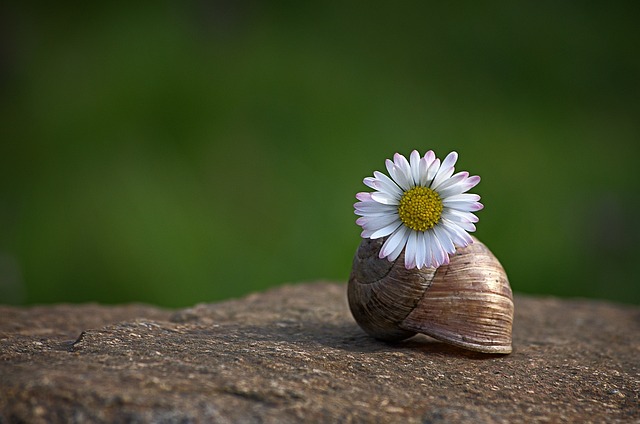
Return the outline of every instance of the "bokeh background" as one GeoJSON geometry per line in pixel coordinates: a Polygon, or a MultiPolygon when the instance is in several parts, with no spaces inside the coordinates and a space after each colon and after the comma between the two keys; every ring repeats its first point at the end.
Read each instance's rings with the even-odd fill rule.
{"type": "Polygon", "coordinates": [[[186,1],[176,2],[5,3],[0,10],[0,303],[17,304],[96,301],[105,303],[138,301],[173,307],[234,297],[275,285],[325,279],[346,282],[359,237],[352,206],[356,192],[367,190],[361,182],[396,152],[433,149],[441,158],[453,149],[461,153],[457,168],[483,176],[477,191],[485,203],[476,235],[490,246],[506,268],[514,291],[547,295],[592,297],[640,304],[640,231],[636,219],[640,204],[640,2],[497,1],[485,2],[318,2],[186,1]]]}

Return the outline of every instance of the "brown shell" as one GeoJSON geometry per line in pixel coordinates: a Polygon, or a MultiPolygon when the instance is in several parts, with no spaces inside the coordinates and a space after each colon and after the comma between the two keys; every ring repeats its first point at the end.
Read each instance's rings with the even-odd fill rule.
{"type": "Polygon", "coordinates": [[[497,259],[484,244],[474,238],[474,243],[464,248],[460,248],[450,258],[450,264],[435,268],[405,270],[403,253],[394,263],[378,257],[383,240],[364,239],[357,250],[348,286],[348,296],[350,308],[357,323],[369,334],[376,338],[387,341],[397,341],[411,337],[417,333],[422,333],[447,343],[471,350],[488,353],[510,353],[512,349],[511,335],[514,309],[512,293],[505,271],[497,259]]]}

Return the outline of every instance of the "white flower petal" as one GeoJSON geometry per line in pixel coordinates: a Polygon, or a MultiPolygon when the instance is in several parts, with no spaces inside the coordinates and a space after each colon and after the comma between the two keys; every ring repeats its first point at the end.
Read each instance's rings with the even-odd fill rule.
{"type": "Polygon", "coordinates": [[[377,189],[376,185],[376,181],[375,178],[371,177],[367,177],[363,179],[363,183],[367,186],[375,190],[377,189]]]}
{"type": "Polygon", "coordinates": [[[447,197],[446,199],[443,199],[443,203],[445,201],[462,201],[473,202],[478,201],[480,200],[480,196],[476,194],[468,193],[463,193],[456,195],[447,197]]]}
{"type": "Polygon", "coordinates": [[[356,220],[356,223],[366,230],[370,229],[375,230],[380,229],[389,225],[393,223],[402,224],[397,214],[384,214],[386,215],[368,216],[362,216],[356,220]]]}
{"type": "MultiPolygon", "coordinates": [[[[450,222],[466,231],[473,232],[476,230],[475,224],[469,220],[465,218],[460,218],[449,213],[445,214],[443,213],[441,220],[450,222]]],[[[448,211],[452,211],[449,208],[448,211]]]]}
{"type": "Polygon", "coordinates": [[[476,194],[466,193],[456,195],[452,196],[443,199],[443,206],[459,210],[459,211],[470,212],[477,211],[483,208],[482,204],[477,201],[480,200],[480,196],[476,194]]]}
{"type": "Polygon", "coordinates": [[[354,212],[357,216],[362,217],[372,217],[370,218],[385,216],[389,215],[390,214],[394,212],[369,212],[357,211],[357,210],[354,212]]]}
{"type": "Polygon", "coordinates": [[[472,188],[479,183],[480,177],[476,176],[472,176],[457,184],[443,189],[442,186],[438,189],[438,193],[440,194],[441,198],[445,198],[460,194],[465,192],[472,188]]]}
{"type": "Polygon", "coordinates": [[[387,236],[393,233],[396,229],[402,225],[402,223],[398,220],[389,224],[384,227],[380,228],[369,235],[368,237],[372,239],[376,239],[387,236]]]}
{"type": "Polygon", "coordinates": [[[426,262],[426,248],[424,240],[425,239],[423,231],[417,234],[416,253],[416,265],[418,269],[420,269],[428,265],[426,262]]]}
{"type": "Polygon", "coordinates": [[[353,212],[358,216],[363,217],[377,217],[384,216],[388,215],[394,212],[370,212],[357,211],[353,212]]]}
{"type": "Polygon", "coordinates": [[[455,209],[448,208],[444,208],[442,214],[442,218],[448,219],[454,222],[470,222],[475,223],[479,220],[477,216],[472,213],[468,212],[459,211],[455,209]]]}
{"type": "Polygon", "coordinates": [[[471,223],[457,223],[455,224],[466,232],[474,232],[476,231],[476,227],[475,224],[471,223]]]}
{"type": "Polygon", "coordinates": [[[409,190],[413,186],[411,174],[409,166],[407,162],[406,169],[404,169],[388,159],[386,163],[390,175],[397,184],[405,191],[409,190]]]}
{"type": "MultiPolygon", "coordinates": [[[[390,177],[396,184],[400,185],[397,178],[396,177],[396,167],[395,163],[391,160],[386,158],[385,162],[385,166],[390,177]]],[[[405,188],[401,186],[400,186],[403,190],[405,188]]]]}
{"type": "Polygon", "coordinates": [[[440,167],[440,160],[436,158],[429,166],[427,170],[426,175],[423,175],[421,179],[421,185],[427,187],[429,187],[431,184],[440,167]]]}
{"type": "Polygon", "coordinates": [[[392,195],[386,193],[380,192],[374,192],[371,196],[374,201],[387,205],[398,205],[400,200],[396,197],[392,195]]]}
{"type": "Polygon", "coordinates": [[[433,248],[435,243],[433,240],[434,237],[432,231],[426,231],[422,234],[424,235],[424,240],[426,252],[425,253],[426,257],[426,261],[428,261],[429,266],[434,267],[434,259],[433,248]]]}
{"type": "Polygon", "coordinates": [[[394,154],[394,163],[405,175],[409,180],[411,176],[411,170],[410,165],[405,156],[402,155],[398,153],[394,154]]]}
{"type": "Polygon", "coordinates": [[[381,249],[379,254],[380,258],[386,257],[400,246],[404,247],[406,244],[407,238],[410,231],[406,226],[402,225],[395,230],[384,243],[381,249]]]}
{"type": "Polygon", "coordinates": [[[430,163],[425,156],[419,160],[418,165],[418,177],[416,181],[416,185],[425,186],[425,185],[422,180],[426,180],[427,176],[427,171],[430,163]]]}
{"type": "Polygon", "coordinates": [[[404,244],[398,244],[398,245],[395,250],[394,250],[388,254],[387,259],[388,260],[392,262],[397,260],[400,255],[403,251],[405,246],[404,244]]]}
{"type": "Polygon", "coordinates": [[[442,198],[448,196],[442,192],[449,188],[457,186],[462,184],[466,180],[469,175],[469,173],[465,171],[462,171],[441,182],[437,187],[434,182],[431,187],[439,193],[442,198]]]}
{"type": "Polygon", "coordinates": [[[358,201],[354,204],[355,214],[359,216],[356,222],[362,229],[361,237],[370,238],[387,237],[379,252],[380,258],[386,258],[390,261],[396,261],[404,251],[404,265],[408,268],[438,267],[449,262],[449,254],[455,253],[456,247],[469,245],[473,241],[469,233],[475,231],[475,223],[479,219],[472,213],[483,208],[478,195],[465,192],[477,185],[481,178],[477,176],[471,176],[465,171],[454,174],[454,167],[458,157],[457,152],[452,152],[441,162],[430,149],[422,158],[417,150],[412,150],[408,161],[405,156],[396,153],[392,160],[386,160],[385,164],[389,175],[375,171],[372,177],[367,177],[363,181],[366,186],[374,190],[370,193],[363,192],[355,194],[358,201]],[[439,220],[434,227],[424,232],[416,231],[404,225],[398,216],[398,204],[404,193],[418,185],[431,188],[437,191],[442,201],[443,210],[439,220]]]}
{"type": "Polygon", "coordinates": [[[362,202],[358,202],[354,204],[356,214],[361,215],[369,215],[386,214],[390,214],[397,213],[397,207],[392,205],[387,205],[383,204],[373,201],[366,201],[362,202]]]}
{"type": "Polygon", "coordinates": [[[361,201],[371,201],[371,193],[367,192],[360,192],[356,194],[356,198],[361,201]]]}
{"type": "Polygon", "coordinates": [[[434,154],[433,150],[430,150],[426,152],[423,158],[424,159],[425,159],[427,167],[429,167],[433,161],[437,160],[436,159],[435,152],[434,154]]]}
{"type": "Polygon", "coordinates": [[[429,255],[432,259],[431,264],[432,267],[437,268],[445,262],[445,258],[448,257],[447,253],[443,249],[435,235],[432,231],[428,231],[424,233],[428,238],[427,247],[429,251],[429,255]]]}
{"type": "Polygon", "coordinates": [[[371,230],[375,232],[369,237],[374,239],[386,236],[392,233],[397,228],[403,223],[398,219],[390,219],[387,217],[376,217],[372,218],[366,218],[370,220],[362,225],[362,228],[366,230],[371,230]]]}
{"type": "Polygon", "coordinates": [[[455,253],[455,248],[454,244],[449,235],[442,225],[437,225],[432,229],[434,234],[440,243],[443,249],[449,254],[455,253]]]}
{"type": "Polygon", "coordinates": [[[368,230],[362,230],[360,234],[362,238],[369,238],[370,240],[372,234],[376,231],[370,229],[368,230]]]}
{"type": "Polygon", "coordinates": [[[433,253],[431,248],[430,233],[429,231],[423,233],[422,242],[425,253],[424,261],[423,262],[426,267],[433,267],[434,260],[433,253]]]}
{"type": "Polygon", "coordinates": [[[453,151],[452,150],[445,158],[442,163],[442,164],[441,168],[446,169],[453,168],[456,162],[457,162],[458,156],[457,152],[453,151]]]}
{"type": "Polygon", "coordinates": [[[386,175],[378,171],[374,171],[374,175],[376,182],[377,187],[373,187],[377,189],[378,187],[384,188],[384,192],[395,195],[400,198],[403,194],[402,189],[390,178],[386,175]]]}
{"type": "Polygon", "coordinates": [[[451,152],[446,156],[432,182],[430,187],[434,188],[440,185],[444,181],[452,176],[454,171],[454,166],[457,160],[458,156],[456,152],[451,152]]]}
{"type": "Polygon", "coordinates": [[[414,186],[419,184],[420,180],[420,164],[421,160],[420,155],[417,150],[412,150],[410,157],[410,165],[412,178],[414,186]]]}
{"type": "Polygon", "coordinates": [[[473,176],[469,177],[453,186],[444,187],[450,180],[456,176],[454,176],[444,182],[437,190],[441,197],[442,198],[448,197],[464,193],[477,185],[480,181],[480,176],[473,176]]]}
{"type": "Polygon", "coordinates": [[[455,210],[466,212],[475,212],[481,210],[485,206],[479,202],[455,201],[449,201],[447,202],[443,201],[443,205],[448,208],[457,209],[455,210]]]}
{"type": "Polygon", "coordinates": [[[448,255],[444,248],[441,244],[439,239],[434,235],[433,240],[435,241],[434,243],[437,247],[433,248],[434,258],[434,262],[437,268],[438,267],[444,264],[448,263],[448,255]]]}
{"type": "Polygon", "coordinates": [[[416,268],[417,239],[417,231],[410,231],[405,249],[405,268],[410,269],[416,268]]]}
{"type": "Polygon", "coordinates": [[[446,229],[455,245],[460,247],[464,247],[472,243],[473,241],[471,237],[465,230],[454,223],[443,218],[442,223],[443,227],[446,229]]]}
{"type": "Polygon", "coordinates": [[[466,189],[464,190],[466,191],[478,185],[481,180],[480,176],[475,175],[477,176],[472,176],[467,179],[463,183],[466,189]]]}

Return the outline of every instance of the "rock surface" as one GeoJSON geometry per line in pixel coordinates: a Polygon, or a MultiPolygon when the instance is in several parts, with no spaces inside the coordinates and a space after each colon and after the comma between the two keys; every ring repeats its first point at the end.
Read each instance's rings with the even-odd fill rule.
{"type": "Polygon", "coordinates": [[[422,336],[396,344],[382,343],[368,337],[355,325],[346,305],[346,285],[317,283],[282,287],[240,299],[174,311],[145,306],[56,305],[24,308],[0,306],[0,423],[97,422],[407,422],[433,423],[450,422],[640,422],[640,308],[597,301],[537,298],[520,295],[515,297],[514,352],[506,356],[481,354],[461,350],[422,336]]]}

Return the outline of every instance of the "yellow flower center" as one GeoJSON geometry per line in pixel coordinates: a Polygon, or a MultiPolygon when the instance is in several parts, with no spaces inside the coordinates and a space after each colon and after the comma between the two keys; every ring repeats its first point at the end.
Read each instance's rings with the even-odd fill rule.
{"type": "Polygon", "coordinates": [[[420,186],[417,186],[405,192],[400,200],[398,208],[399,216],[404,225],[416,231],[425,231],[434,227],[439,221],[442,213],[443,207],[442,201],[438,193],[433,189],[420,186]]]}

